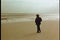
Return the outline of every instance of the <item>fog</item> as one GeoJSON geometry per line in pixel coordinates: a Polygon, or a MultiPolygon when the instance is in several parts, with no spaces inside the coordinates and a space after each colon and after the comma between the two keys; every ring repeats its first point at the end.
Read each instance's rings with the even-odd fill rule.
{"type": "Polygon", "coordinates": [[[58,13],[59,9],[59,0],[1,0],[1,13],[58,13]]]}

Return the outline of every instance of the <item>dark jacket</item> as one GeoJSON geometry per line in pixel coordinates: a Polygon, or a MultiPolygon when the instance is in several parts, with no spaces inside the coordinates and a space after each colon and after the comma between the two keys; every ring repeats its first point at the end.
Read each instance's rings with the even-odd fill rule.
{"type": "Polygon", "coordinates": [[[35,20],[36,25],[40,25],[42,20],[40,17],[37,17],[35,20]]]}

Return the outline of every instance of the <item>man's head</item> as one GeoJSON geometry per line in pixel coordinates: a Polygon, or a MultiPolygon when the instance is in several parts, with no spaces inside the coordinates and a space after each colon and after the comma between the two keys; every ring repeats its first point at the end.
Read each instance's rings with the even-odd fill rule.
{"type": "Polygon", "coordinates": [[[39,14],[35,15],[38,17],[39,17],[39,14]]]}

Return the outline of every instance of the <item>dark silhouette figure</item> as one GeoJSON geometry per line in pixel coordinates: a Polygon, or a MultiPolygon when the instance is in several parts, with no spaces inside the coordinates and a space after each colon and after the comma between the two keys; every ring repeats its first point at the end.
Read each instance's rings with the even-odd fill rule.
{"type": "Polygon", "coordinates": [[[37,33],[41,32],[40,27],[42,21],[41,16],[40,18],[38,13],[36,16],[35,22],[37,26],[37,33]]]}

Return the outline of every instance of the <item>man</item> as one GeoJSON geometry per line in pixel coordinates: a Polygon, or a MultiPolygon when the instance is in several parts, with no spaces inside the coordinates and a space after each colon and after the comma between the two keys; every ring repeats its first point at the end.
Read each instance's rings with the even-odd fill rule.
{"type": "Polygon", "coordinates": [[[40,27],[42,21],[41,16],[40,18],[38,13],[36,16],[35,22],[37,26],[37,33],[41,32],[40,27]]]}

